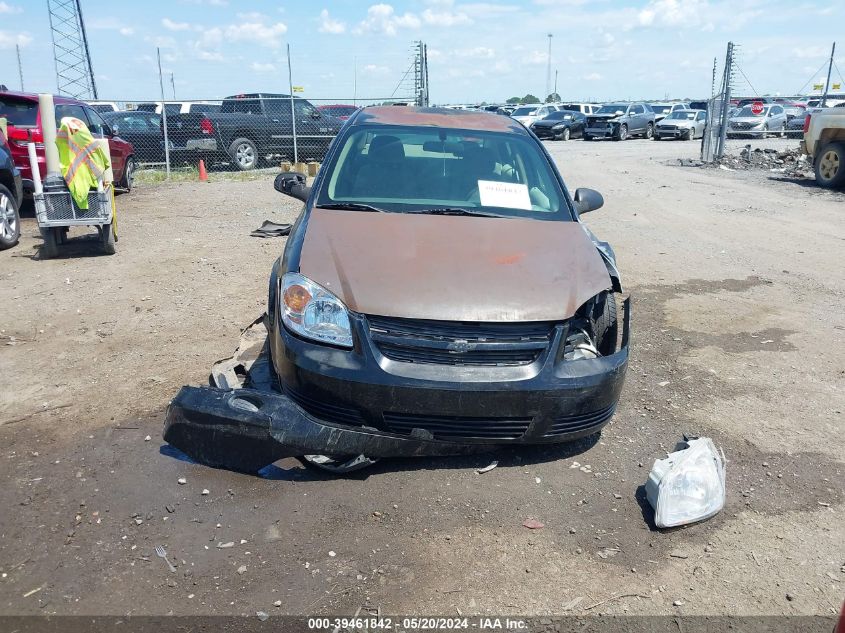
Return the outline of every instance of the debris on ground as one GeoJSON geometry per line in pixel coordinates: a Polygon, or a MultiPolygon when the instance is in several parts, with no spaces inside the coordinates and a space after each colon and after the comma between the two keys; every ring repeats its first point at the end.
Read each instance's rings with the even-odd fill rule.
{"type": "Polygon", "coordinates": [[[781,151],[770,148],[754,148],[748,143],[740,152],[739,156],[733,155],[726,155],[713,164],[733,170],[765,170],[790,176],[813,178],[813,166],[807,155],[801,153],[798,148],[781,151]]]}
{"type": "Polygon", "coordinates": [[[487,466],[477,469],[476,472],[478,474],[483,474],[489,472],[494,469],[498,466],[498,461],[493,461],[487,466]]]}
{"type": "Polygon", "coordinates": [[[538,520],[534,519],[527,519],[523,522],[523,526],[527,528],[532,530],[541,529],[544,527],[544,524],[538,520]]]}
{"type": "Polygon", "coordinates": [[[646,485],[646,497],[655,511],[655,523],[658,528],[673,527],[711,518],[725,506],[725,463],[723,453],[717,449],[710,438],[695,438],[679,443],[675,452],[668,454],[667,458],[655,460],[646,485]]]}
{"type": "Polygon", "coordinates": [[[254,230],[250,234],[250,236],[264,238],[276,237],[281,236],[285,236],[289,234],[291,229],[292,224],[282,224],[273,222],[269,220],[265,220],[259,228],[254,230]]]}

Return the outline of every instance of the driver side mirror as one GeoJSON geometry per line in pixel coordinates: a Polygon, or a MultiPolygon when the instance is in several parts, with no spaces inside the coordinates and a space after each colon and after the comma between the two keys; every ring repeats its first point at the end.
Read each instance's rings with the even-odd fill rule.
{"type": "Polygon", "coordinates": [[[279,192],[305,202],[310,195],[311,187],[306,185],[306,175],[296,172],[286,172],[278,175],[275,179],[274,184],[274,188],[279,192]]]}
{"type": "Polygon", "coordinates": [[[579,215],[596,210],[602,207],[604,203],[603,196],[597,191],[587,188],[579,188],[575,190],[574,198],[575,208],[579,215]]]}
{"type": "Polygon", "coordinates": [[[103,135],[109,137],[114,137],[116,133],[114,129],[108,124],[103,124],[102,128],[103,132],[103,135]]]}

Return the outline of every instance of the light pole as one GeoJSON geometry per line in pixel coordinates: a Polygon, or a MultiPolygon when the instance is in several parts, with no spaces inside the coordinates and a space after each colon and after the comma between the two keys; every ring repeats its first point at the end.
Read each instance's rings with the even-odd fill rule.
{"type": "MultiPolygon", "coordinates": [[[[553,34],[548,32],[548,46],[547,67],[546,84],[545,93],[546,97],[550,94],[551,86],[551,54],[552,40],[553,34]]],[[[545,97],[544,100],[545,103],[545,97]]]]}

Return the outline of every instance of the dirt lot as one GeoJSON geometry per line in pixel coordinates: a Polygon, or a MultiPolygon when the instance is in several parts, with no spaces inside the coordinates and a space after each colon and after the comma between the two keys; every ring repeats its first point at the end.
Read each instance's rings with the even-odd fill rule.
{"type": "MultiPolygon", "coordinates": [[[[591,186],[604,192],[606,207],[584,218],[594,231],[615,246],[624,280],[635,301],[632,359],[620,409],[601,437],[564,447],[452,459],[391,460],[344,480],[320,476],[287,459],[254,478],[192,464],[160,441],[164,407],[182,384],[203,384],[212,362],[231,353],[241,329],[263,311],[268,272],[284,241],[247,236],[262,220],[293,221],[299,206],[273,191],[269,173],[250,181],[146,185],[120,199],[120,240],[116,257],[92,256],[83,237],[64,258],[40,262],[35,219],[24,218],[21,244],[0,255],[0,444],[0,573],[0,614],[63,614],[351,614],[366,604],[390,613],[828,614],[839,609],[845,585],[843,382],[845,375],[845,284],[842,273],[845,195],[819,190],[810,182],[761,171],[738,172],[678,166],[677,158],[697,156],[697,142],[549,143],[570,187],[591,186]],[[711,521],[672,531],[654,531],[642,488],[651,464],[686,432],[712,435],[727,454],[728,500],[725,510],[711,521]],[[173,574],[153,551],[162,543],[179,569],[173,574]],[[546,528],[532,532],[521,526],[526,518],[540,519],[546,528]],[[481,476],[474,471],[494,459],[500,466],[481,476]]],[[[776,140],[770,146],[791,147],[797,142],[776,140]]]]}

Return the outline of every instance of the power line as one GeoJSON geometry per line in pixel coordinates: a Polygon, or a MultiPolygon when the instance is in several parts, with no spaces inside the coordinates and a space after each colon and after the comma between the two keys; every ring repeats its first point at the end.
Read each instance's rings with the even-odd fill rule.
{"type": "Polygon", "coordinates": [[[813,74],[811,77],[796,93],[798,95],[802,94],[803,90],[812,82],[814,81],[816,76],[823,68],[828,62],[824,62],[813,74]]]}

